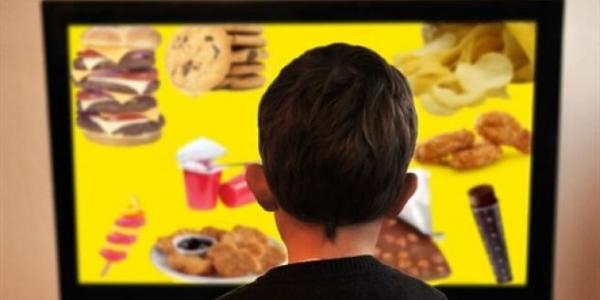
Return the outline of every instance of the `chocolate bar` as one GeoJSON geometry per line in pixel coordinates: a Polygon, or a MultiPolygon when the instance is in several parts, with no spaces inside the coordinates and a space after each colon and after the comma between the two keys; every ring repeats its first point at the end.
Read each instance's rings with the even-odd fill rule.
{"type": "Polygon", "coordinates": [[[389,218],[384,221],[377,243],[375,256],[383,263],[417,278],[424,280],[429,280],[440,279],[449,276],[451,272],[450,268],[445,258],[432,239],[401,219],[395,218],[389,218]]]}
{"type": "Polygon", "coordinates": [[[498,283],[505,283],[512,281],[512,275],[503,232],[503,225],[498,205],[498,201],[495,196],[493,188],[489,185],[479,185],[469,190],[469,194],[471,202],[471,208],[478,226],[480,234],[484,243],[486,251],[498,283]]]}

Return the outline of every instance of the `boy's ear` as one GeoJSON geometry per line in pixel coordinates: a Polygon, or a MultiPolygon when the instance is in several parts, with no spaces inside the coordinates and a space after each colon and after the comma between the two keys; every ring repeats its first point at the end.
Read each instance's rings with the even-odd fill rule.
{"type": "Polygon", "coordinates": [[[246,179],[248,186],[253,193],[257,201],[262,208],[267,211],[275,211],[277,208],[277,203],[275,199],[267,182],[262,165],[256,164],[251,164],[246,167],[246,179]]]}
{"type": "Polygon", "coordinates": [[[407,173],[405,177],[403,189],[400,194],[396,201],[386,215],[386,216],[391,217],[397,217],[400,213],[408,201],[417,189],[417,176],[413,173],[407,173]]]}

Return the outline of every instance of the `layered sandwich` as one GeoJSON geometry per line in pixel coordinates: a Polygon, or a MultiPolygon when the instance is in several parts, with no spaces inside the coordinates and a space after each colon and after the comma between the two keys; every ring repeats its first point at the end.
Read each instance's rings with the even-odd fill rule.
{"type": "Polygon", "coordinates": [[[89,29],[83,33],[81,43],[84,47],[73,62],[72,77],[81,90],[77,93],[78,125],[89,139],[100,143],[116,145],[133,145],[151,142],[159,138],[164,119],[159,112],[154,94],[159,86],[157,72],[154,66],[154,51],[160,43],[160,34],[150,27],[144,26],[97,26],[89,29]]]}

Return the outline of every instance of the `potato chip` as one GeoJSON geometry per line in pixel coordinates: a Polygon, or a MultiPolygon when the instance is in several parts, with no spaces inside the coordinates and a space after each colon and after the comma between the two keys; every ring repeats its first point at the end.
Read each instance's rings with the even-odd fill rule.
{"type": "Polygon", "coordinates": [[[450,108],[455,109],[459,109],[463,107],[478,104],[484,100],[485,94],[483,90],[477,91],[465,91],[457,90],[446,87],[440,85],[432,86],[432,95],[434,99],[441,105],[450,108]]]}
{"type": "Polygon", "coordinates": [[[457,110],[452,108],[450,108],[438,103],[437,101],[431,93],[425,93],[420,96],[422,106],[428,111],[431,113],[438,115],[445,115],[445,116],[454,114],[457,110]]]}
{"type": "Polygon", "coordinates": [[[461,53],[459,60],[459,62],[472,63],[478,60],[482,55],[491,51],[499,51],[502,47],[502,37],[503,27],[502,23],[486,23],[477,25],[475,27],[464,39],[460,41],[459,46],[461,53]]]}
{"type": "Polygon", "coordinates": [[[466,64],[462,63],[457,66],[455,73],[461,86],[467,91],[471,91],[479,93],[484,93],[489,90],[492,89],[500,88],[507,85],[512,80],[513,74],[513,69],[511,61],[503,54],[493,52],[484,54],[475,64],[466,64]]]}
{"type": "Polygon", "coordinates": [[[533,80],[533,70],[532,65],[525,51],[509,30],[504,30],[503,35],[503,41],[504,45],[503,52],[511,61],[515,70],[515,74],[513,78],[513,82],[525,82],[533,80]]]}
{"type": "Polygon", "coordinates": [[[420,49],[397,57],[395,64],[407,77],[415,95],[420,97],[424,108],[433,114],[444,115],[452,114],[462,107],[479,104],[488,97],[509,98],[505,87],[511,82],[520,82],[533,80],[533,65],[535,26],[529,23],[517,22],[493,22],[491,23],[427,23],[423,25],[423,38],[425,45],[420,49]]]}
{"type": "Polygon", "coordinates": [[[447,33],[451,33],[455,36],[457,40],[461,40],[474,28],[473,24],[465,23],[445,23],[438,22],[434,23],[424,23],[422,33],[424,42],[428,43],[437,38],[447,33]]]}

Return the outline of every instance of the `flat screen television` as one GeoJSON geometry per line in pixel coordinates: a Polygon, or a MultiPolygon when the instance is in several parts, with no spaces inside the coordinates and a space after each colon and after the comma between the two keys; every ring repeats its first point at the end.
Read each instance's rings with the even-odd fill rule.
{"type": "Polygon", "coordinates": [[[57,239],[62,299],[212,299],[259,276],[271,268],[286,263],[285,251],[271,215],[262,211],[244,182],[245,164],[259,161],[257,111],[262,94],[284,65],[311,48],[336,43],[359,45],[372,49],[404,73],[410,83],[419,119],[417,150],[409,168],[419,176],[419,189],[400,216],[386,220],[374,254],[380,261],[438,287],[452,299],[550,299],[553,263],[560,51],[563,3],[559,1],[134,1],[96,2],[44,1],[43,10],[57,239]],[[232,243],[235,253],[219,253],[218,243],[232,243]]]}

